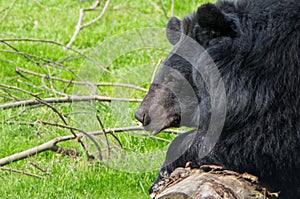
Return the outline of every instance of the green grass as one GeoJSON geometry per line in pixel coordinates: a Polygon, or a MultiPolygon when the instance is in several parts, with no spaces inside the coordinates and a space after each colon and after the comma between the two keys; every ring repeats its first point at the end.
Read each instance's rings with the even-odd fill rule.
{"type": "MultiPolygon", "coordinates": [[[[21,55],[2,51],[12,49],[4,43],[0,43],[0,83],[19,87],[37,94],[41,97],[59,97],[59,95],[41,88],[34,88],[31,85],[42,86],[41,79],[25,73],[23,77],[16,73],[16,68],[21,68],[43,74],[48,74],[65,79],[77,79],[76,74],[85,80],[96,82],[113,82],[133,84],[145,88],[149,87],[154,68],[159,59],[165,57],[170,49],[163,32],[159,36],[155,37],[145,30],[156,28],[163,29],[168,21],[163,14],[147,1],[134,0],[130,1],[115,0],[110,3],[109,8],[101,20],[80,32],[72,47],[87,56],[93,58],[92,61],[76,53],[53,44],[37,42],[7,42],[12,46],[22,52],[54,61],[63,61],[64,68],[54,66],[38,58],[31,57],[38,65],[21,55]],[[128,48],[138,40],[137,28],[150,47],[128,48]],[[95,60],[107,68],[108,72],[100,69],[95,64],[95,60]],[[156,42],[161,42],[162,48],[157,48],[156,42]],[[112,60],[108,60],[112,56],[117,56],[112,60]],[[71,69],[74,74],[64,69],[71,69]],[[27,85],[21,82],[32,84],[27,85]]],[[[0,198],[119,198],[148,198],[148,189],[155,179],[159,168],[162,163],[167,143],[144,136],[140,132],[118,133],[117,136],[125,148],[120,159],[116,159],[108,167],[105,162],[87,160],[78,142],[70,141],[58,145],[78,150],[82,154],[76,159],[66,156],[61,156],[49,151],[37,155],[5,166],[42,176],[43,180],[24,175],[0,170],[0,198]],[[37,165],[47,172],[41,171],[30,163],[37,165]]],[[[91,0],[70,0],[66,1],[52,0],[47,1],[35,0],[17,1],[7,18],[0,25],[0,38],[30,38],[52,40],[66,45],[73,34],[78,18],[79,9],[90,6],[95,2],[91,0]]],[[[1,126],[0,133],[0,158],[25,150],[46,142],[54,138],[70,134],[69,130],[38,124],[33,126],[20,124],[18,122],[33,122],[40,120],[49,121],[55,123],[62,123],[58,117],[50,108],[44,107],[29,109],[18,117],[13,117],[20,113],[25,107],[1,110],[0,115],[1,126]],[[17,122],[8,125],[7,120],[17,122]]],[[[95,119],[95,114],[100,115],[105,128],[112,128],[137,125],[133,115],[139,104],[119,102],[103,103],[98,102],[93,104],[77,103],[55,105],[56,109],[65,115],[70,125],[82,128],[88,131],[101,129],[95,119]],[[91,114],[69,115],[70,112],[81,112],[85,110],[91,114]]],[[[126,98],[144,98],[145,92],[124,88],[108,87],[104,86],[97,89],[99,95],[126,98]]],[[[50,82],[45,78],[45,84],[67,94],[90,94],[90,88],[72,85],[68,87],[66,83],[58,82],[50,82]]],[[[195,1],[175,1],[174,15],[181,18],[194,10],[206,0],[195,1]]],[[[0,93],[0,103],[7,103],[15,98],[22,99],[33,98],[21,92],[1,88],[0,93]]],[[[2,0],[0,4],[0,21],[5,15],[12,0],[2,0]]],[[[99,14],[100,10],[87,12],[83,22],[87,22],[99,14]]],[[[168,15],[171,16],[171,1],[163,0],[162,3],[168,15]]],[[[175,136],[163,132],[159,137],[172,140],[175,136]]],[[[90,140],[86,140],[89,150],[95,152],[95,147],[90,140]]],[[[103,154],[107,154],[106,146],[99,141],[103,154]]],[[[111,144],[117,146],[116,140],[109,136],[111,144]]],[[[159,6],[161,1],[153,1],[159,6]]],[[[103,136],[97,138],[104,140],[103,136]]]]}

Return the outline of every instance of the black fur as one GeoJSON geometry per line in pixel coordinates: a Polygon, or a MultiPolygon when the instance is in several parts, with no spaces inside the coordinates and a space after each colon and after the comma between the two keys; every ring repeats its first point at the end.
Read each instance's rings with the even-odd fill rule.
{"type": "MultiPolygon", "coordinates": [[[[205,48],[216,64],[225,85],[227,100],[227,114],[221,136],[214,148],[205,158],[199,158],[198,153],[202,145],[210,116],[210,99],[202,78],[198,72],[193,70],[189,63],[177,56],[172,54],[165,60],[165,64],[179,71],[190,83],[196,91],[199,105],[199,112],[190,112],[189,122],[181,122],[187,126],[201,126],[197,130],[178,136],[170,145],[165,162],[161,169],[160,174],[169,174],[177,167],[183,166],[190,160],[195,167],[205,164],[214,164],[239,172],[247,172],[255,175],[273,191],[280,191],[280,197],[286,199],[300,199],[300,193],[300,0],[241,0],[235,3],[230,1],[220,1],[215,4],[207,4],[199,7],[197,12],[183,19],[180,24],[176,23],[173,29],[178,30],[194,39],[205,48]],[[189,148],[186,152],[181,154],[181,148],[189,148]],[[193,138],[192,134],[197,134],[196,139],[193,138]]],[[[155,120],[151,114],[148,107],[155,100],[168,110],[169,119],[177,114],[176,122],[172,119],[157,129],[153,123],[149,130],[158,132],[165,128],[178,125],[178,111],[186,111],[181,108],[166,108],[178,106],[174,95],[164,101],[166,89],[162,88],[158,89],[153,84],[136,114],[137,118],[145,124],[143,118],[148,117],[148,124],[155,120]]],[[[196,105],[189,105],[188,99],[183,106],[190,110],[196,105]]]]}

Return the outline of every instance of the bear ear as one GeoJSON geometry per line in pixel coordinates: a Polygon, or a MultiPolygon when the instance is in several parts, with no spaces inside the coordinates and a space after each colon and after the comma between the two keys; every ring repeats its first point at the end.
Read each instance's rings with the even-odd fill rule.
{"type": "Polygon", "coordinates": [[[232,19],[231,20],[224,15],[221,10],[220,10],[213,4],[209,3],[203,5],[199,7],[196,14],[198,22],[201,27],[204,27],[209,28],[217,32],[222,36],[226,36],[233,37],[237,35],[235,28],[236,25],[232,19]]]}
{"type": "Polygon", "coordinates": [[[180,40],[181,34],[181,22],[178,18],[174,17],[172,17],[168,22],[166,30],[166,34],[169,41],[172,45],[175,45],[180,40]]]}

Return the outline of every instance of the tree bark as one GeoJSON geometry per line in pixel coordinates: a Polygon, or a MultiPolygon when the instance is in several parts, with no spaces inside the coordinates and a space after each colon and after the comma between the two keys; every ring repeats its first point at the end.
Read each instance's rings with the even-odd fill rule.
{"type": "Polygon", "coordinates": [[[204,165],[198,169],[182,168],[178,168],[169,176],[164,178],[153,186],[154,192],[150,194],[152,199],[269,199],[278,198],[278,193],[269,193],[266,188],[265,188],[259,184],[257,177],[246,173],[242,174],[227,170],[225,170],[220,167],[208,165],[204,165]]]}

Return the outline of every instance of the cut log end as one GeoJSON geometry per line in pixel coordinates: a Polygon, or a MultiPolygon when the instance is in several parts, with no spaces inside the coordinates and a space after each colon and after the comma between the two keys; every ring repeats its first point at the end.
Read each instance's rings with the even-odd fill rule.
{"type": "Polygon", "coordinates": [[[278,198],[278,193],[271,193],[265,188],[259,184],[257,177],[246,173],[240,174],[232,171],[226,170],[221,167],[210,165],[205,165],[197,169],[190,169],[189,167],[183,168],[178,168],[169,176],[164,177],[161,181],[157,182],[153,187],[153,191],[150,195],[152,199],[271,199],[278,198]]]}

